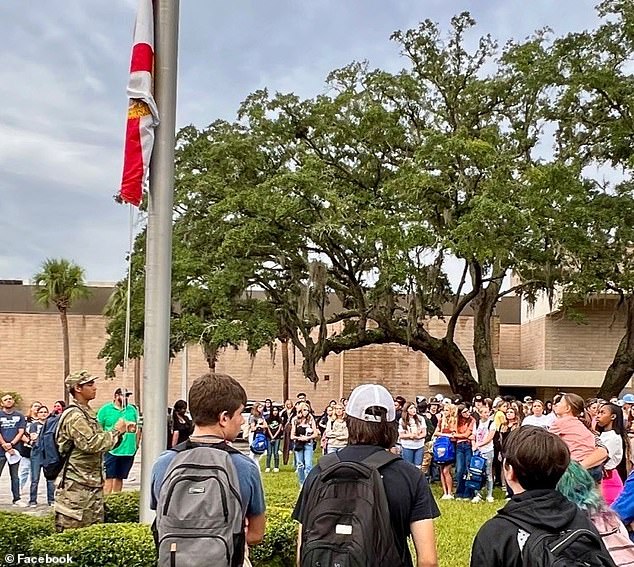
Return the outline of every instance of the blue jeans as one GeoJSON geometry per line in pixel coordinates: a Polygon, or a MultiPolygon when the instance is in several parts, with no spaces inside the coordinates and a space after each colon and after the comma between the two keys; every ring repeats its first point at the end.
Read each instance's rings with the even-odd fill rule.
{"type": "Polygon", "coordinates": [[[295,456],[295,462],[296,470],[300,486],[301,487],[312,468],[313,454],[313,441],[308,441],[303,448],[299,449],[296,448],[294,452],[295,456]]]}
{"type": "Polygon", "coordinates": [[[494,451],[492,450],[489,452],[480,452],[481,456],[486,459],[486,474],[487,476],[486,481],[487,493],[487,497],[492,497],[493,493],[493,488],[494,482],[493,471],[494,451]]]}
{"type": "Polygon", "coordinates": [[[424,450],[424,446],[417,449],[413,449],[402,447],[402,457],[405,461],[410,463],[414,465],[418,468],[422,465],[424,450]]]}
{"type": "MultiPolygon", "coordinates": [[[[10,474],[11,484],[11,489],[14,503],[20,500],[19,470],[19,463],[17,463],[8,465],[10,474]]],[[[0,451],[0,475],[1,475],[5,465],[7,463],[4,451],[0,451]]]]}
{"type": "Polygon", "coordinates": [[[462,442],[456,444],[456,473],[457,483],[456,498],[468,498],[472,496],[471,491],[466,488],[464,476],[468,469],[472,453],[471,442],[462,442]]]}
{"type": "MultiPolygon", "coordinates": [[[[30,495],[29,504],[37,504],[37,498],[39,481],[42,470],[42,455],[32,452],[31,459],[31,474],[30,495]]],[[[47,491],[47,500],[48,504],[52,504],[54,501],[54,494],[55,488],[54,481],[49,480],[45,480],[47,491]]]]}
{"type": "Polygon", "coordinates": [[[282,441],[278,438],[274,440],[270,440],[268,446],[267,451],[266,464],[266,468],[270,468],[271,462],[271,457],[273,457],[274,464],[274,468],[279,468],[279,455],[280,441],[282,441]]]}
{"type": "Polygon", "coordinates": [[[30,473],[31,469],[30,457],[22,457],[19,464],[19,472],[20,490],[22,491],[27,484],[29,480],[30,473]]]}

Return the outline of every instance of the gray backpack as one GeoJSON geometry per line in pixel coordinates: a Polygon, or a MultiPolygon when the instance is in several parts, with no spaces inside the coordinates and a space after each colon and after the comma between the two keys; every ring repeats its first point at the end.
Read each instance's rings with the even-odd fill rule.
{"type": "Polygon", "coordinates": [[[231,453],[240,453],[225,443],[195,444],[188,440],[172,448],[177,453],[166,471],[158,498],[154,534],[158,552],[158,567],[239,567],[243,565],[245,541],[244,524],[237,472],[232,462],[231,453]]]}

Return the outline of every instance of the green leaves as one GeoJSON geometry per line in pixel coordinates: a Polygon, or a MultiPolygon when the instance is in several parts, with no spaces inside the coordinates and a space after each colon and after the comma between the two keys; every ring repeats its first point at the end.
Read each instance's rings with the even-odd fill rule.
{"type": "Polygon", "coordinates": [[[67,259],[47,259],[42,265],[40,271],[32,277],[36,286],[35,295],[36,301],[47,307],[51,304],[55,305],[60,311],[66,311],[75,301],[89,296],[89,291],[84,282],[84,269],[67,259]]]}
{"type": "MultiPolygon", "coordinates": [[[[603,185],[585,178],[588,164],[614,163],[631,168],[632,124],[630,109],[634,87],[627,65],[634,39],[631,1],[604,1],[599,10],[609,16],[597,30],[552,39],[550,30],[539,30],[525,41],[500,44],[488,34],[473,41],[476,23],[467,12],[453,17],[448,34],[431,20],[392,36],[404,56],[405,67],[397,73],[371,68],[367,62],[353,62],[328,74],[325,93],[305,100],[292,93],[253,92],[242,102],[235,122],[215,121],[202,130],[190,125],[179,133],[176,156],[173,286],[174,308],[172,350],[192,340],[201,342],[211,361],[220,348],[246,343],[251,353],[279,337],[289,338],[304,357],[306,376],[317,381],[315,365],[326,354],[377,342],[396,342],[422,351],[444,371],[454,388],[476,388],[464,355],[455,344],[453,334],[458,316],[471,299],[478,312],[477,321],[485,326],[501,293],[500,282],[512,270],[522,279],[518,291],[529,297],[562,285],[571,291],[630,288],[631,188],[627,183],[603,185]],[[426,325],[430,317],[441,317],[447,301],[455,305],[442,340],[429,335],[426,325]],[[457,258],[466,270],[459,290],[450,288],[446,258],[457,258]]],[[[476,357],[491,357],[486,348],[477,348],[476,357]]]]}

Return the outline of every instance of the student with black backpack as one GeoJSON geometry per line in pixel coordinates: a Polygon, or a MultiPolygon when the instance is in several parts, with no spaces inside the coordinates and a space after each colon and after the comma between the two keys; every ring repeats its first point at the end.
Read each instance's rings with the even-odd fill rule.
{"type": "Polygon", "coordinates": [[[344,565],[348,567],[412,567],[413,563],[406,540],[411,533],[417,556],[416,567],[438,567],[433,521],[440,513],[424,476],[420,470],[387,450],[395,444],[398,436],[393,398],[382,385],[366,384],[356,388],[352,393],[346,406],[349,445],[337,452],[323,457],[307,477],[292,516],[300,523],[298,539],[298,565],[304,567],[344,565]]]}
{"type": "Polygon", "coordinates": [[[470,567],[616,567],[604,545],[595,527],[585,514],[555,489],[570,461],[570,453],[567,446],[560,438],[541,427],[526,426],[517,429],[510,433],[503,447],[503,473],[513,493],[511,500],[480,528],[473,543],[470,567]]]}
{"type": "Polygon", "coordinates": [[[189,391],[189,406],[194,425],[194,431],[188,440],[161,454],[155,463],[152,472],[151,508],[157,511],[153,532],[158,551],[158,567],[185,565],[189,567],[241,567],[250,565],[245,554],[245,543],[251,545],[261,542],[265,529],[265,504],[258,465],[231,445],[241,430],[244,420],[242,414],[247,398],[245,391],[237,381],[229,376],[220,374],[206,374],[195,380],[189,391]]]}

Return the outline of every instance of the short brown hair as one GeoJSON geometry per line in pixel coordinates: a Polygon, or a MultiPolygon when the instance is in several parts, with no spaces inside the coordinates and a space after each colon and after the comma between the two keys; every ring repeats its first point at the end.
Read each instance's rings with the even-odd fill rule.
{"type": "Polygon", "coordinates": [[[239,382],[230,376],[225,374],[208,373],[196,379],[189,390],[188,403],[193,422],[199,426],[214,425],[218,423],[220,414],[225,411],[232,417],[237,409],[246,403],[247,399],[246,392],[239,382]]]}
{"type": "Polygon", "coordinates": [[[518,482],[525,490],[544,489],[555,489],[558,482],[566,470],[570,461],[570,452],[565,443],[557,436],[540,427],[526,425],[512,431],[506,439],[503,448],[503,453],[506,465],[512,466],[518,482]]]}
{"type": "Polygon", "coordinates": [[[398,431],[396,421],[386,422],[387,410],[382,407],[367,408],[372,410],[371,414],[382,418],[380,422],[368,421],[363,420],[347,415],[346,420],[349,435],[348,440],[350,445],[361,444],[380,446],[387,449],[394,446],[398,438],[398,431]]]}

